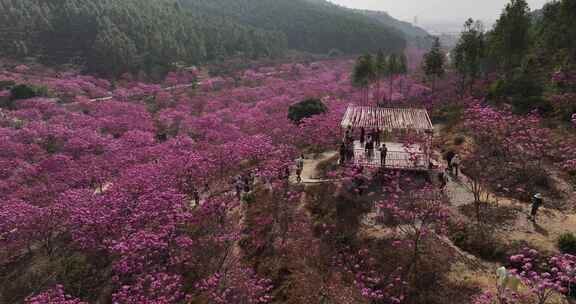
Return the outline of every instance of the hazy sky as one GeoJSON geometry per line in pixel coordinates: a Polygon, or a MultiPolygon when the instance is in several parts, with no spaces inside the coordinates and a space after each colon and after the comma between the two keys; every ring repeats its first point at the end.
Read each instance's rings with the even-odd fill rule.
{"type": "MultiPolygon", "coordinates": [[[[412,22],[416,15],[420,21],[452,21],[463,20],[469,17],[476,19],[489,20],[496,20],[502,9],[509,0],[331,0],[332,2],[349,7],[386,11],[394,17],[404,20],[412,22]]],[[[542,7],[549,0],[528,0],[529,5],[533,9],[542,7]]]]}

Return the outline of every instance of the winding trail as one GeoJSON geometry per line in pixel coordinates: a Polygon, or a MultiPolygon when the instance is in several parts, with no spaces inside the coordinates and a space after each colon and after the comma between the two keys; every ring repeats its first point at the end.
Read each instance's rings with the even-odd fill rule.
{"type": "MultiPolygon", "coordinates": [[[[304,159],[304,165],[303,170],[301,176],[303,184],[314,184],[332,182],[337,180],[329,179],[319,179],[315,177],[318,175],[318,168],[317,168],[319,164],[332,158],[337,155],[337,151],[329,151],[321,154],[317,157],[312,159],[304,159]]],[[[293,178],[295,182],[295,177],[293,177],[293,178]]]]}

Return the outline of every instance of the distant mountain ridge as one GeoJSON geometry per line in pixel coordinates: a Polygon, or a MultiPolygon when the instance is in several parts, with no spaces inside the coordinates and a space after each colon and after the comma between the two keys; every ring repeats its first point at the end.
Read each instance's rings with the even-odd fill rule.
{"type": "Polygon", "coordinates": [[[395,29],[400,32],[406,36],[407,40],[411,40],[421,38],[431,38],[431,35],[424,29],[412,24],[412,23],[399,20],[393,17],[388,13],[383,11],[356,9],[347,8],[326,0],[306,0],[306,1],[318,4],[321,4],[329,6],[337,6],[337,7],[364,15],[385,25],[395,29]]]}

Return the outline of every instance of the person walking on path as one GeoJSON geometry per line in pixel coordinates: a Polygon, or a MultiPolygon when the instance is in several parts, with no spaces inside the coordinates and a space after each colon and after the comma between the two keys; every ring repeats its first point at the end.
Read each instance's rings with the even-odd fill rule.
{"type": "Polygon", "coordinates": [[[243,181],[242,183],[242,179],[240,176],[236,176],[234,182],[234,184],[236,192],[237,199],[239,200],[241,199],[241,195],[244,188],[243,181]]]}
{"type": "Polygon", "coordinates": [[[380,155],[380,164],[381,168],[385,168],[386,166],[386,162],[387,154],[388,150],[385,144],[382,144],[380,148],[379,147],[380,155]]]}
{"type": "Polygon", "coordinates": [[[296,172],[297,182],[300,183],[302,182],[301,175],[303,170],[304,164],[304,156],[302,153],[299,158],[296,161],[296,172]]]}
{"type": "Polygon", "coordinates": [[[448,177],[445,171],[442,171],[438,173],[438,177],[440,184],[440,191],[443,193],[445,191],[448,181],[448,177]]]}
{"type": "Polygon", "coordinates": [[[348,143],[346,146],[346,161],[352,161],[354,157],[354,144],[352,143],[348,143]]]}
{"type": "Polygon", "coordinates": [[[456,155],[455,152],[451,151],[448,151],[445,155],[445,159],[447,162],[448,166],[447,170],[450,171],[452,171],[452,161],[455,155],[456,155]]]}
{"type": "Polygon", "coordinates": [[[339,147],[339,163],[341,166],[345,164],[346,162],[347,152],[347,148],[345,142],[342,142],[339,147]]]}
{"type": "Polygon", "coordinates": [[[192,197],[195,203],[195,206],[198,206],[200,203],[200,196],[199,192],[195,186],[192,193],[192,197]]]}
{"type": "Polygon", "coordinates": [[[540,193],[536,193],[533,197],[532,199],[532,203],[530,217],[533,223],[536,223],[537,214],[539,210],[543,203],[542,195],[540,193]]]}
{"type": "Polygon", "coordinates": [[[460,159],[458,155],[459,154],[455,154],[451,161],[451,165],[454,176],[457,178],[459,174],[460,160],[460,159]]]}

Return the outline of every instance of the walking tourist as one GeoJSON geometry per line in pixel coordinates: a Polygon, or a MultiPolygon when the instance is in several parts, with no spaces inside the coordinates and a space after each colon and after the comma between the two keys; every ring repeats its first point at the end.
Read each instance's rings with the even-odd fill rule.
{"type": "Polygon", "coordinates": [[[242,179],[239,175],[235,177],[234,181],[234,185],[236,193],[237,199],[240,200],[241,198],[242,191],[244,187],[242,180],[242,179]]]}
{"type": "Polygon", "coordinates": [[[296,168],[297,182],[300,183],[302,182],[301,175],[303,170],[304,162],[304,156],[302,153],[301,155],[296,161],[296,168]]]}
{"type": "Polygon", "coordinates": [[[194,201],[196,206],[198,206],[200,203],[200,196],[199,192],[195,186],[192,193],[192,197],[194,201]]]}
{"type": "Polygon", "coordinates": [[[440,191],[443,193],[447,185],[448,181],[448,177],[445,171],[440,171],[442,172],[438,173],[438,176],[440,184],[440,191]]]}
{"type": "Polygon", "coordinates": [[[344,165],[346,162],[347,154],[348,154],[347,150],[347,146],[345,142],[343,142],[340,144],[339,151],[339,163],[340,165],[344,165]]]}
{"type": "Polygon", "coordinates": [[[447,170],[450,171],[452,171],[452,160],[455,155],[455,152],[451,151],[448,151],[445,156],[445,160],[447,161],[448,166],[447,170]]]}
{"type": "Polygon", "coordinates": [[[537,215],[538,212],[543,203],[542,195],[540,193],[536,193],[533,197],[532,200],[532,204],[531,209],[530,218],[532,221],[532,222],[536,223],[537,215]]]}
{"type": "Polygon", "coordinates": [[[451,161],[451,166],[453,173],[455,177],[458,177],[460,164],[460,159],[458,155],[459,154],[455,154],[451,161]]]}

